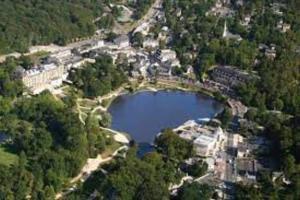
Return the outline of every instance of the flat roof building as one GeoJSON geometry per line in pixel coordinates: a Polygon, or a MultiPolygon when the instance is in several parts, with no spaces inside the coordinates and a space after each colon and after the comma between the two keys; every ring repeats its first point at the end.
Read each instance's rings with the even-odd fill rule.
{"type": "Polygon", "coordinates": [[[129,37],[126,35],[122,35],[120,36],[115,39],[114,38],[114,43],[120,48],[125,48],[130,46],[129,37]]]}
{"type": "Polygon", "coordinates": [[[225,139],[225,135],[222,129],[223,128],[217,127],[217,128],[209,126],[199,124],[194,121],[189,121],[184,124],[184,125],[173,130],[178,133],[181,138],[188,140],[193,142],[194,148],[197,155],[203,157],[213,157],[220,148],[222,144],[222,143],[225,139]]]}

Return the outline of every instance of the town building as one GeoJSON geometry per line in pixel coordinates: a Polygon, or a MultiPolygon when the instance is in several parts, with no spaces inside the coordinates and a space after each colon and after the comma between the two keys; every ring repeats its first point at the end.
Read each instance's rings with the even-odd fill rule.
{"type": "Polygon", "coordinates": [[[244,17],[242,21],[241,20],[241,25],[244,26],[248,26],[250,24],[251,20],[251,15],[248,15],[244,16],[244,17]]]}
{"type": "Polygon", "coordinates": [[[219,149],[220,148],[220,144],[225,138],[223,131],[220,127],[216,129],[212,129],[205,127],[200,131],[201,135],[194,140],[193,142],[196,154],[204,157],[214,156],[219,149]]]}
{"type": "Polygon", "coordinates": [[[226,138],[224,133],[222,129],[219,127],[214,127],[200,124],[192,120],[173,130],[178,133],[180,137],[189,141],[192,141],[195,149],[196,155],[203,157],[213,157],[217,154],[216,153],[221,147],[226,138]]]}
{"type": "Polygon", "coordinates": [[[164,49],[162,50],[158,49],[155,54],[155,57],[161,62],[165,62],[169,60],[173,60],[177,58],[176,53],[175,51],[168,49],[164,49]]]}
{"type": "Polygon", "coordinates": [[[272,44],[269,46],[265,44],[259,44],[259,49],[267,58],[272,60],[276,58],[277,54],[276,50],[276,46],[273,44],[272,44]]]}
{"type": "Polygon", "coordinates": [[[246,182],[252,182],[252,183],[256,181],[256,178],[258,170],[258,164],[256,160],[254,159],[248,158],[250,159],[238,159],[237,162],[237,166],[239,178],[240,179],[246,182]]]}
{"type": "Polygon", "coordinates": [[[238,143],[237,152],[237,157],[240,158],[245,158],[249,156],[250,154],[250,149],[248,147],[246,143],[238,143]]]}
{"type": "Polygon", "coordinates": [[[143,48],[158,48],[159,46],[159,42],[157,40],[151,39],[147,39],[143,41],[143,48]]]}
{"type": "Polygon", "coordinates": [[[58,63],[52,63],[48,64],[44,64],[39,66],[37,66],[29,70],[26,70],[20,67],[19,67],[17,72],[19,77],[23,82],[23,83],[29,91],[33,94],[38,94],[47,89],[51,91],[52,90],[57,87],[61,85],[63,81],[64,70],[64,66],[58,63]]]}
{"type": "Polygon", "coordinates": [[[225,21],[223,34],[222,37],[226,39],[231,39],[239,41],[243,40],[242,39],[242,37],[241,36],[237,34],[233,34],[229,31],[227,26],[227,22],[225,21]]]}
{"type": "Polygon", "coordinates": [[[125,48],[130,46],[130,44],[129,37],[126,35],[122,35],[114,39],[114,43],[120,48],[125,48]]]}
{"type": "Polygon", "coordinates": [[[243,83],[245,83],[249,81],[254,77],[250,75],[250,74],[244,71],[242,71],[234,67],[228,66],[216,66],[212,71],[211,75],[213,80],[219,83],[230,86],[231,87],[237,86],[243,83]]]}
{"type": "Polygon", "coordinates": [[[283,20],[280,20],[277,25],[277,28],[280,32],[285,33],[289,30],[291,29],[291,25],[283,22],[283,20]]]}

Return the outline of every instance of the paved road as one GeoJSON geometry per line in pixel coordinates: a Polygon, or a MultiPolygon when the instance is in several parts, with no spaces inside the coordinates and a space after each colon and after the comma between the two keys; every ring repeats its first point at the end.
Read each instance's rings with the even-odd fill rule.
{"type": "Polygon", "coordinates": [[[232,194],[233,196],[235,192],[236,172],[236,147],[234,146],[233,135],[234,134],[230,133],[226,132],[227,136],[228,140],[227,138],[226,150],[224,154],[226,160],[226,164],[224,180],[225,192],[225,199],[232,199],[232,194]]]}
{"type": "Polygon", "coordinates": [[[126,26],[122,26],[118,24],[114,27],[113,31],[118,34],[127,34],[132,31],[136,28],[144,23],[145,23],[152,19],[157,15],[158,9],[159,9],[163,6],[162,5],[163,0],[156,0],[149,9],[147,13],[139,20],[131,25],[126,26]]]}

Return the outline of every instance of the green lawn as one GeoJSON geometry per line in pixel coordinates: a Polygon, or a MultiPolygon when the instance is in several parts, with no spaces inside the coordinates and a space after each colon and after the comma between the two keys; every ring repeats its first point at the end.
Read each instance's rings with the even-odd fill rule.
{"type": "Polygon", "coordinates": [[[0,144],[0,165],[4,165],[8,166],[13,164],[17,162],[18,160],[18,156],[16,154],[10,153],[6,146],[0,144]]]}

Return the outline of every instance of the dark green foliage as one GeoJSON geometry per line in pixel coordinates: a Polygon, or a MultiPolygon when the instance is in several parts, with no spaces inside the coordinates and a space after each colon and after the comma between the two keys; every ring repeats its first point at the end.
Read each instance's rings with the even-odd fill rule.
{"type": "Polygon", "coordinates": [[[96,17],[101,15],[103,4],[103,0],[93,0],[83,1],[85,0],[67,1],[53,0],[49,1],[39,0],[29,0],[25,1],[15,0],[6,0],[0,2],[0,53],[4,53],[14,51],[19,51],[23,52],[27,50],[30,45],[44,44],[48,44],[53,42],[60,45],[63,45],[75,38],[93,35],[95,28],[93,21],[96,17]]]}
{"type": "Polygon", "coordinates": [[[135,11],[134,16],[135,19],[139,19],[144,15],[145,15],[147,11],[148,11],[150,7],[154,2],[154,0],[140,0],[135,2],[133,1],[129,4],[132,8],[136,9],[136,13],[135,11]]]}
{"type": "Polygon", "coordinates": [[[101,172],[97,173],[84,184],[80,192],[76,196],[82,199],[86,199],[95,188],[100,198],[109,199],[113,197],[117,199],[132,200],[138,200],[142,199],[147,200],[165,200],[169,199],[169,194],[168,187],[171,182],[173,183],[178,181],[181,176],[177,171],[175,166],[167,161],[165,161],[161,155],[155,152],[147,154],[143,159],[136,158],[136,149],[134,148],[129,150],[126,159],[119,159],[114,163],[110,165],[108,176],[104,176],[101,172]]]}
{"type": "Polygon", "coordinates": [[[181,200],[207,200],[211,199],[213,195],[213,191],[214,191],[212,187],[207,185],[202,185],[196,182],[189,184],[184,184],[178,193],[178,197],[176,197],[176,199],[181,200]]]}
{"type": "Polygon", "coordinates": [[[206,162],[204,161],[198,161],[192,164],[193,165],[188,165],[185,170],[188,174],[189,175],[197,178],[202,176],[207,172],[208,166],[206,162]]]}
{"type": "Polygon", "coordinates": [[[95,157],[100,153],[104,151],[106,146],[106,141],[105,134],[100,131],[99,128],[99,123],[97,118],[95,118],[95,116],[91,114],[92,115],[89,115],[86,121],[85,126],[87,133],[88,146],[89,150],[89,154],[91,157],[95,157]]]}
{"type": "Polygon", "coordinates": [[[30,98],[21,98],[16,101],[13,108],[9,111],[5,118],[1,118],[0,125],[0,131],[5,133],[11,136],[13,140],[12,147],[20,157],[20,161],[18,165],[6,169],[0,166],[0,170],[9,170],[6,174],[0,177],[0,181],[4,186],[3,191],[5,197],[12,196],[16,199],[24,199],[28,194],[32,194],[33,199],[49,199],[53,198],[54,193],[60,190],[65,180],[77,174],[88,157],[88,142],[87,135],[84,128],[79,121],[77,114],[72,111],[72,108],[65,106],[62,102],[55,100],[51,94],[46,92],[40,95],[30,98]]]}
{"type": "Polygon", "coordinates": [[[160,136],[156,138],[155,143],[156,144],[159,151],[160,152],[168,158],[173,159],[177,161],[181,161],[190,157],[193,156],[193,144],[181,138],[170,129],[165,129],[161,134],[160,136]]]}
{"type": "Polygon", "coordinates": [[[18,80],[15,80],[14,73],[18,64],[18,63],[16,60],[9,58],[4,63],[0,64],[0,95],[5,97],[14,98],[22,94],[23,90],[23,86],[22,81],[18,80]]]}
{"type": "Polygon", "coordinates": [[[83,68],[76,71],[70,74],[70,78],[73,82],[75,86],[83,91],[86,97],[93,97],[100,96],[106,94],[115,89],[119,87],[126,81],[126,77],[122,69],[117,69],[115,65],[114,65],[110,56],[101,56],[103,57],[97,58],[96,63],[92,64],[88,64],[83,68]]]}
{"type": "Polygon", "coordinates": [[[232,120],[233,118],[231,109],[227,107],[225,107],[222,113],[219,114],[218,117],[222,123],[222,127],[224,128],[228,127],[228,126],[232,120]]]}
{"type": "Polygon", "coordinates": [[[252,186],[249,186],[237,185],[236,192],[236,196],[235,196],[237,200],[261,200],[263,199],[261,195],[261,194],[258,189],[252,186]]]}
{"type": "Polygon", "coordinates": [[[134,34],[132,38],[133,45],[136,47],[142,47],[143,45],[144,37],[142,33],[138,32],[134,34]]]}

